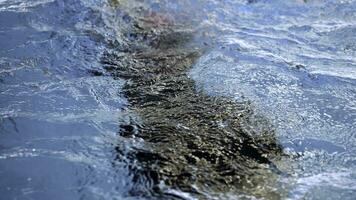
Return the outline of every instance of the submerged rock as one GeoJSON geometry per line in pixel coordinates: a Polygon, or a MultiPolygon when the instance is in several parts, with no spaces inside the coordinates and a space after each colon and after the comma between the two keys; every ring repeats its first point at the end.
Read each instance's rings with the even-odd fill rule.
{"type": "MultiPolygon", "coordinates": [[[[136,187],[131,190],[129,196],[142,196],[151,195],[163,198],[179,198],[164,188],[173,188],[203,198],[205,191],[218,192],[240,191],[263,197],[267,194],[272,198],[279,198],[280,194],[265,190],[255,190],[258,185],[262,185],[264,181],[273,181],[255,178],[256,174],[264,173],[267,178],[279,171],[272,161],[282,155],[282,148],[277,142],[273,130],[267,129],[258,133],[245,131],[242,125],[250,122],[253,113],[248,102],[239,103],[225,97],[212,97],[196,89],[194,81],[187,76],[188,71],[204,51],[200,48],[188,48],[187,44],[193,36],[193,32],[188,28],[172,24],[161,26],[147,26],[141,24],[156,19],[141,21],[130,16],[132,27],[127,35],[126,44],[127,49],[108,53],[102,57],[102,62],[107,70],[112,76],[127,79],[123,92],[129,103],[130,109],[138,115],[141,120],[133,120],[129,123],[121,125],[120,136],[125,137],[143,138],[145,146],[132,148],[129,152],[125,152],[121,147],[117,147],[118,159],[125,161],[131,170],[136,187]]],[[[259,123],[267,123],[262,119],[259,123]]]]}

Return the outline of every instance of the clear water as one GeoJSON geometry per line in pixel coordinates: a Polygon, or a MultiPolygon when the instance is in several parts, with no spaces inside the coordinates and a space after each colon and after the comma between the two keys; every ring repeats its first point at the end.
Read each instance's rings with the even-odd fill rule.
{"type": "MultiPolygon", "coordinates": [[[[198,87],[212,95],[229,96],[238,100],[249,99],[259,114],[268,118],[276,130],[280,142],[289,154],[295,155],[296,159],[278,164],[291,175],[280,179],[281,187],[288,191],[287,199],[353,199],[356,195],[356,140],[356,1],[311,0],[306,2],[298,0],[265,0],[257,1],[228,0],[222,1],[214,0],[152,1],[145,2],[152,10],[170,12],[177,21],[192,20],[200,34],[194,42],[203,42],[209,49],[199,60],[190,72],[198,87]],[[203,40],[208,35],[210,41],[203,40]]],[[[119,1],[89,0],[0,0],[0,187],[1,199],[123,199],[122,195],[131,187],[130,176],[124,165],[115,160],[115,146],[137,141],[124,141],[117,136],[119,124],[132,114],[125,112],[126,100],[119,92],[125,81],[106,76],[93,76],[92,70],[101,70],[100,57],[115,41],[121,41],[120,35],[123,29],[119,1]]],[[[122,5],[125,9],[139,5],[139,1],[127,1],[122,5]]],[[[235,198],[240,194],[221,194],[225,198],[235,198]]],[[[181,194],[182,197],[190,198],[189,194],[181,194]]],[[[246,127],[246,129],[254,129],[259,127],[246,127]]]]}
{"type": "Polygon", "coordinates": [[[259,113],[269,118],[276,130],[285,150],[299,157],[296,163],[285,163],[292,166],[295,178],[284,180],[289,183],[293,182],[290,186],[289,197],[298,199],[304,197],[308,199],[351,199],[355,197],[356,172],[355,168],[356,142],[355,138],[356,128],[356,62],[355,58],[356,48],[356,1],[309,1],[305,3],[297,1],[260,1],[253,4],[242,4],[235,1],[226,1],[217,7],[212,6],[208,8],[209,16],[206,23],[216,20],[213,26],[217,32],[214,50],[202,57],[200,61],[191,72],[191,76],[206,90],[215,95],[227,95],[239,100],[246,98],[252,101],[259,113]]]}
{"type": "Polygon", "coordinates": [[[123,115],[120,111],[126,101],[118,95],[123,82],[109,77],[97,77],[90,75],[89,70],[101,67],[98,63],[104,44],[99,40],[93,40],[96,29],[91,24],[102,14],[99,8],[100,2],[63,1],[16,1],[0,1],[0,78],[1,82],[0,105],[1,126],[0,131],[0,199],[109,199],[115,197],[120,197],[121,190],[125,190],[127,172],[122,168],[113,166],[113,146],[116,141],[117,128],[119,120],[123,115]]]}

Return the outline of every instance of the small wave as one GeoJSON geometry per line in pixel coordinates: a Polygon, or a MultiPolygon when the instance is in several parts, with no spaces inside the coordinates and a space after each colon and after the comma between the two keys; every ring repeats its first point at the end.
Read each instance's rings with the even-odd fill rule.
{"type": "MultiPolygon", "coordinates": [[[[322,173],[306,177],[298,178],[294,189],[290,191],[290,199],[298,199],[302,198],[306,196],[312,196],[317,197],[318,194],[311,192],[317,188],[322,191],[325,191],[325,193],[328,194],[326,191],[334,191],[334,190],[350,192],[355,191],[356,189],[354,182],[355,173],[347,170],[345,171],[340,170],[342,171],[328,172],[322,173]]],[[[326,195],[321,195],[324,196],[326,195]]]]}
{"type": "Polygon", "coordinates": [[[0,3],[0,12],[3,11],[8,11],[23,12],[27,12],[31,10],[29,9],[45,4],[50,3],[56,1],[54,0],[33,0],[29,1],[17,0],[1,0],[0,3]]]}

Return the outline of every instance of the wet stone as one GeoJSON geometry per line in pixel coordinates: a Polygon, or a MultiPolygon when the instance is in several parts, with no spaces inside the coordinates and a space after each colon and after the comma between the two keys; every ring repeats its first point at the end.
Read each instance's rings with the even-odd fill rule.
{"type": "MultiPolygon", "coordinates": [[[[142,186],[137,186],[130,191],[130,196],[139,196],[152,195],[161,198],[179,198],[168,194],[159,186],[162,182],[169,187],[202,197],[204,190],[219,192],[234,190],[240,190],[247,187],[256,187],[260,183],[250,186],[245,183],[253,181],[256,169],[264,170],[266,174],[273,174],[270,167],[274,165],[272,161],[283,155],[281,146],[277,142],[273,130],[268,129],[261,133],[246,133],[242,127],[242,122],[247,123],[253,112],[248,103],[239,103],[225,97],[214,97],[197,90],[194,81],[187,76],[188,71],[205,50],[185,47],[194,34],[189,28],[184,29],[174,25],[159,27],[141,28],[135,28],[135,18],[131,16],[126,16],[133,24],[131,34],[127,34],[127,44],[128,50],[112,52],[105,54],[102,59],[105,69],[114,77],[128,79],[122,91],[129,103],[130,109],[139,116],[140,121],[131,122],[120,127],[120,136],[129,137],[133,136],[144,139],[145,147],[136,147],[127,152],[120,148],[116,148],[119,160],[126,162],[130,167],[134,182],[142,186]],[[126,155],[129,159],[123,159],[126,155]]],[[[275,193],[272,191],[263,191],[267,193],[275,193]]]]}

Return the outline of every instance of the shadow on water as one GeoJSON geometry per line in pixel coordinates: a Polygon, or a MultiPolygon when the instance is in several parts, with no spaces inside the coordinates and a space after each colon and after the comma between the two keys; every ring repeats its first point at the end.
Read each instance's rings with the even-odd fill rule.
{"type": "MultiPolygon", "coordinates": [[[[120,134],[122,138],[141,139],[145,142],[143,146],[133,146],[128,150],[120,145],[116,147],[117,159],[126,163],[131,173],[135,186],[128,192],[127,196],[135,196],[165,198],[184,198],[183,192],[194,197],[205,198],[210,194],[234,191],[243,194],[274,199],[283,197],[283,193],[270,190],[266,187],[267,182],[272,184],[277,175],[281,173],[273,162],[283,155],[283,151],[275,137],[274,131],[269,128],[262,128],[262,132],[247,132],[241,124],[256,122],[252,117],[254,115],[249,102],[238,102],[225,97],[216,97],[210,96],[197,89],[193,80],[188,77],[187,72],[206,49],[198,47],[186,47],[194,37],[194,32],[189,26],[170,23],[161,24],[163,15],[155,13],[142,20],[131,13],[123,16],[129,21],[131,27],[126,35],[126,48],[107,53],[103,56],[102,61],[108,73],[115,77],[127,80],[122,92],[129,102],[129,110],[138,115],[120,126],[120,134]]],[[[267,121],[262,119],[257,122],[260,127],[266,126],[267,121]]]]}

